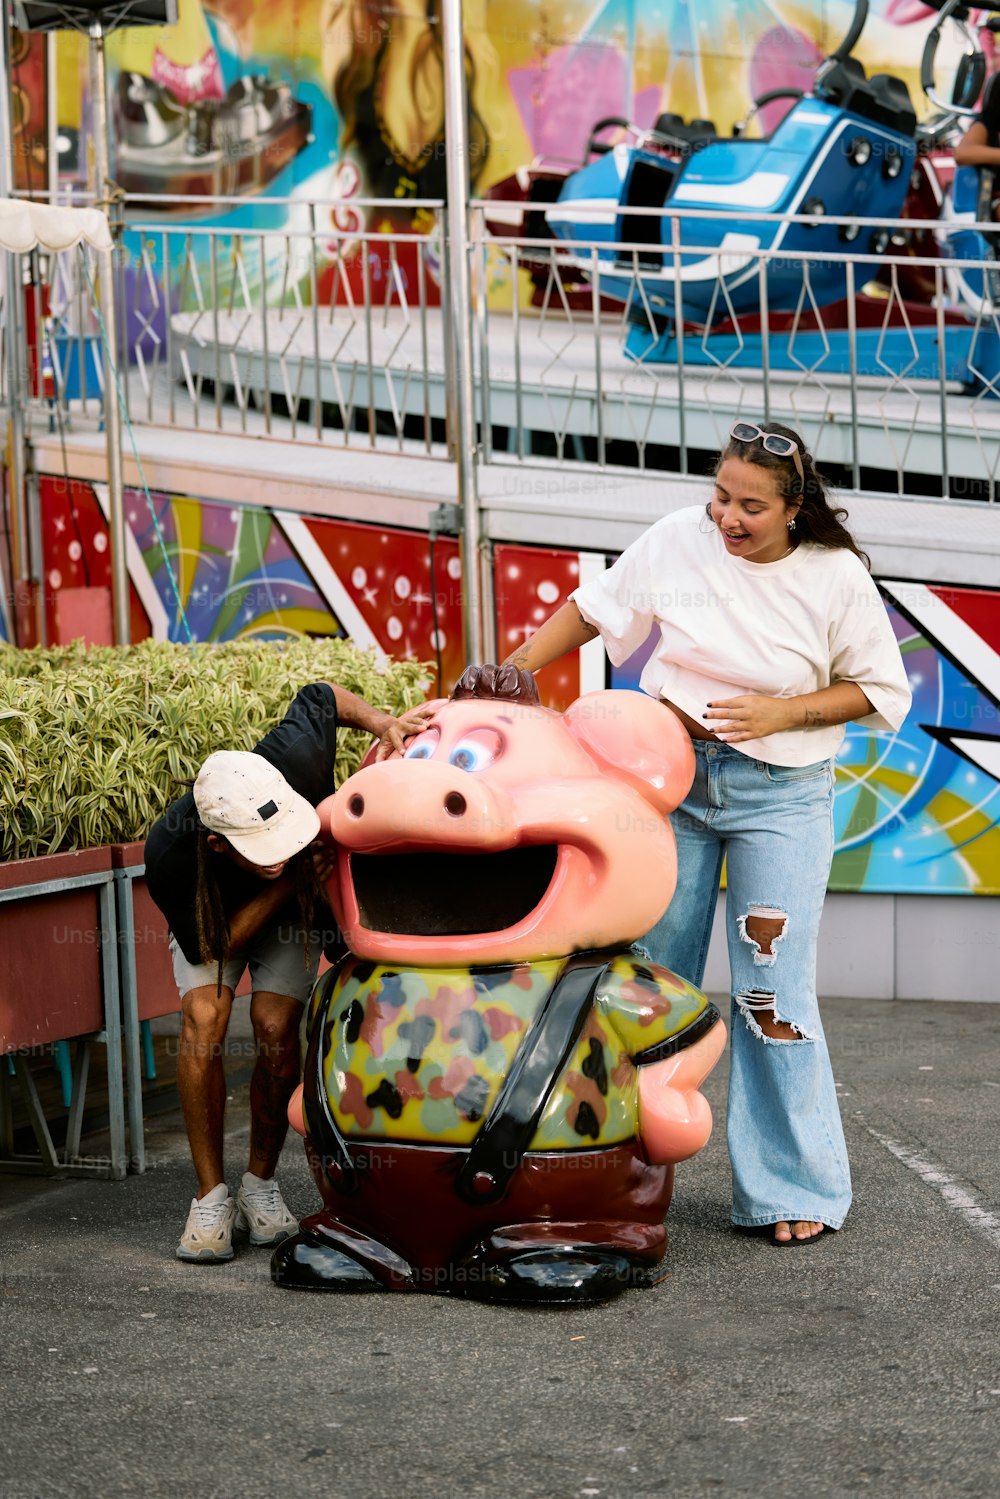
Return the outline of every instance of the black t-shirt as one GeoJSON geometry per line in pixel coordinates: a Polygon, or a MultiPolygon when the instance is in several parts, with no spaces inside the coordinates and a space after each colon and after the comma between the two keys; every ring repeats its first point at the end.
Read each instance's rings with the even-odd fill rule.
{"type": "MultiPolygon", "coordinates": [[[[201,963],[195,914],[197,877],[197,833],[202,826],[190,791],[168,808],[151,828],[145,844],[145,873],[148,891],[166,919],[183,953],[190,963],[201,963]]],[[[334,763],[338,722],[334,693],[327,683],[313,683],[300,690],[281,723],[271,730],[253,749],[279,770],[292,787],[315,807],[334,791],[334,763]]],[[[266,881],[217,855],[215,870],[226,913],[229,918],[264,888],[266,881]]],[[[297,903],[293,900],[274,917],[275,924],[297,920],[297,903]]],[[[333,928],[332,916],[325,923],[333,928]]]]}

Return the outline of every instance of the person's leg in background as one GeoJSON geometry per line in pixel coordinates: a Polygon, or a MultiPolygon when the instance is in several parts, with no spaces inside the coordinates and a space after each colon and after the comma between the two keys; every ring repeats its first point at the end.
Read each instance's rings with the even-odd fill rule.
{"type": "Polygon", "coordinates": [[[189,989],[181,998],[182,1016],[177,1065],[177,1086],[198,1184],[198,1194],[200,1198],[224,1181],[223,1152],[223,1127],[226,1097],[226,1087],[222,1057],[225,1038],[231,1016],[234,995],[232,987],[224,987],[219,995],[216,984],[189,989]]]}
{"type": "Polygon", "coordinates": [[[220,996],[215,965],[190,965],[173,941],[174,972],[182,995],[182,1025],[178,1061],[178,1088],[199,1186],[176,1254],[188,1261],[214,1262],[233,1258],[232,1231],[248,1231],[252,1245],[273,1245],[297,1230],[297,1221],[284,1202],[273,1176],[288,1129],[287,1106],[300,1074],[299,1024],[315,976],[320,949],[314,933],[307,964],[305,932],[296,927],[265,928],[244,951],[230,958],[224,966],[220,996]],[[225,1183],[223,1142],[226,1096],[223,1051],[237,985],[249,962],[253,991],[250,1010],[257,1054],[250,1089],[251,1135],[249,1164],[234,1200],[225,1183]]]}
{"type": "Polygon", "coordinates": [[[742,756],[727,762],[721,825],[727,833],[727,931],[732,979],[730,1083],[727,1131],[733,1174],[733,1222],[747,1227],[774,1224],[777,1243],[817,1237],[823,1225],[839,1229],[851,1202],[850,1174],[834,1080],[816,995],[816,959],[818,932],[832,856],[832,768],[828,765],[798,768],[768,767],[742,756]]]}
{"type": "Polygon", "coordinates": [[[250,1089],[251,1130],[248,1167],[236,1196],[237,1209],[236,1230],[249,1232],[251,1245],[274,1245],[298,1231],[298,1221],[284,1202],[274,1175],[288,1130],[288,1104],[301,1075],[299,1030],[303,1011],[315,981],[321,948],[317,933],[285,924],[262,935],[249,954],[253,993],[250,1011],[257,1053],[250,1089]]]}
{"type": "Polygon", "coordinates": [[[226,1086],[222,1056],[236,987],[244,965],[238,957],[225,963],[220,991],[216,965],[190,965],[172,937],[171,952],[181,1003],[181,1022],[177,1066],[177,1086],[197,1180],[197,1196],[192,1200],[187,1221],[176,1252],[179,1259],[212,1263],[233,1258],[231,1237],[237,1210],[225,1184],[223,1150],[226,1086]]]}
{"type": "Polygon", "coordinates": [[[257,1053],[250,1086],[251,1125],[248,1170],[259,1177],[269,1180],[274,1174],[288,1130],[288,1104],[301,1075],[301,1053],[299,1033],[304,1004],[297,998],[264,990],[255,990],[251,1000],[250,1013],[257,1053]]]}

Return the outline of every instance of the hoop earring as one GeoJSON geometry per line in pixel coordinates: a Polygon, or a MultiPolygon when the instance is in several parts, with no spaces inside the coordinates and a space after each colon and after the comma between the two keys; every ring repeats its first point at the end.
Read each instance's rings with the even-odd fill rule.
{"type": "Polygon", "coordinates": [[[796,522],[794,517],[786,521],[786,526],[789,531],[794,530],[796,526],[796,522]]]}

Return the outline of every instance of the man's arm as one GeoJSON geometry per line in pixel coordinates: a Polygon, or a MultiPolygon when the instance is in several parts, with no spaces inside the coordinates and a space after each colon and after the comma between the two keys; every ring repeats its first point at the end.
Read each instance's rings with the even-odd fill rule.
{"type": "Polygon", "coordinates": [[[527,641],[507,658],[504,664],[510,664],[525,670],[536,671],[599,635],[599,630],[582,616],[574,601],[568,600],[562,607],[549,617],[527,641]]]}
{"type": "Polygon", "coordinates": [[[378,760],[395,751],[402,751],[406,739],[422,731],[432,715],[432,711],[426,704],[397,717],[377,709],[353,693],[335,683],[327,682],[335,697],[338,722],[343,727],[360,729],[371,734],[379,740],[378,760]]]}
{"type": "Polygon", "coordinates": [[[295,876],[286,872],[265,886],[245,904],[231,914],[229,922],[230,952],[239,952],[289,901],[295,893],[295,876]]]}

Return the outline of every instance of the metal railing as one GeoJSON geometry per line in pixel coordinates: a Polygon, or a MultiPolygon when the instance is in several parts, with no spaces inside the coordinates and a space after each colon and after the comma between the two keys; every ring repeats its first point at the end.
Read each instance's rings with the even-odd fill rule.
{"type": "MultiPolygon", "coordinates": [[[[483,226],[494,205],[476,203],[472,253],[479,257],[478,287],[506,282],[508,306],[498,314],[482,296],[477,307],[485,458],[497,457],[495,438],[506,438],[502,461],[524,463],[543,455],[564,462],[702,474],[737,414],[783,421],[800,431],[816,457],[847,488],[995,501],[1000,455],[1000,269],[992,260],[960,260],[943,253],[915,256],[893,242],[901,236],[942,229],[928,221],[824,218],[824,225],[882,235],[892,251],[787,251],[698,241],[699,222],[719,217],[703,211],[629,210],[629,219],[654,219],[665,225],[658,240],[610,241],[583,233],[571,246],[548,239],[487,235],[483,226]],[[979,275],[998,298],[962,299],[960,283],[979,275]],[[830,275],[842,282],[844,295],[829,301],[830,275]],[[784,289],[782,305],[774,304],[773,286],[784,289]],[[693,272],[697,279],[697,306],[689,292],[693,272]]],[[[739,225],[815,224],[815,219],[741,213],[739,225]]]]}
{"type": "MultiPolygon", "coordinates": [[[[443,204],[437,200],[407,204],[426,219],[427,233],[360,232],[337,225],[344,204],[256,199],[254,210],[274,210],[291,221],[277,230],[174,223],[146,207],[179,208],[175,200],[138,199],[116,253],[120,372],[128,421],[172,427],[294,437],[322,443],[413,451],[447,458],[451,440],[451,371],[446,333],[443,204]]],[[[38,257],[28,279],[46,282],[49,316],[35,298],[22,367],[22,388],[30,392],[34,421],[99,420],[104,397],[93,254],[83,246],[56,255],[38,257]]],[[[197,209],[221,211],[227,202],[199,200],[197,209]]],[[[391,206],[365,202],[365,211],[391,206]]]]}
{"type": "MultiPolygon", "coordinates": [[[[666,220],[659,239],[614,243],[583,236],[574,246],[485,231],[492,204],[475,203],[468,250],[476,356],[476,414],[480,461],[521,464],[544,458],[645,472],[702,473],[737,413],[788,421],[841,486],[899,494],[995,500],[1000,454],[1000,300],[961,301],[959,279],[981,274],[989,291],[998,272],[994,262],[909,254],[892,236],[941,229],[936,223],[827,219],[884,235],[889,251],[806,252],[697,242],[699,211],[629,210],[630,220],[666,220]],[[844,298],[828,301],[831,267],[843,282],[844,298]],[[798,292],[776,304],[773,289],[795,278],[798,292]],[[692,305],[690,268],[697,262],[698,308],[692,305]],[[925,290],[916,302],[911,287],[918,272],[925,290]]],[[[451,457],[457,421],[447,333],[447,251],[441,202],[420,203],[429,233],[383,233],[337,222],[344,204],[257,199],[255,207],[285,220],[279,228],[237,229],[171,221],[144,203],[132,206],[117,259],[121,367],[129,421],[237,434],[278,435],[326,445],[451,457]]],[[[36,307],[37,391],[35,413],[69,423],[97,415],[102,394],[89,252],[77,250],[53,258],[48,270],[51,316],[45,323],[36,307]]],[[[774,224],[775,216],[741,213],[741,223],[774,224]]]]}
{"type": "Polygon", "coordinates": [[[233,231],[212,226],[175,227],[158,221],[130,225],[125,235],[119,275],[120,297],[130,336],[121,362],[127,368],[126,397],[130,420],[271,434],[279,417],[295,437],[373,447],[412,444],[430,454],[447,450],[434,424],[447,422],[448,353],[442,325],[442,204],[418,204],[431,220],[429,234],[361,232],[336,226],[337,205],[289,203],[293,224],[280,230],[233,231]]]}

